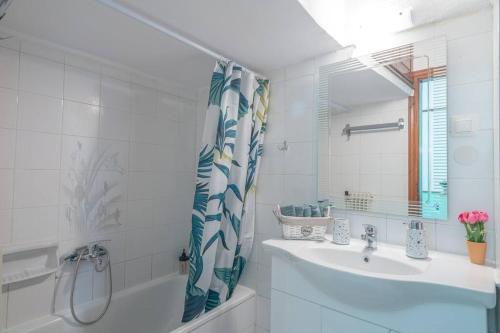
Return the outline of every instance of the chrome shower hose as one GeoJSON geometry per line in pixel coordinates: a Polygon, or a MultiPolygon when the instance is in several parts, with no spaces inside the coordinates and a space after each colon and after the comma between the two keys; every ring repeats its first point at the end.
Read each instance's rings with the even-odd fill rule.
{"type": "Polygon", "coordinates": [[[109,291],[107,300],[105,306],[103,310],[96,319],[88,321],[81,320],[77,315],[75,310],[74,299],[74,295],[76,284],[77,277],[81,261],[86,251],[81,251],[79,255],[76,263],[75,270],[73,278],[71,291],[70,298],[70,305],[71,313],[75,321],[82,325],[89,325],[93,324],[97,322],[104,316],[108,309],[110,305],[112,296],[112,281],[111,268],[109,254],[106,255],[106,263],[104,267],[100,269],[97,263],[94,264],[94,267],[97,272],[103,272],[107,267],[108,271],[109,291]]]}

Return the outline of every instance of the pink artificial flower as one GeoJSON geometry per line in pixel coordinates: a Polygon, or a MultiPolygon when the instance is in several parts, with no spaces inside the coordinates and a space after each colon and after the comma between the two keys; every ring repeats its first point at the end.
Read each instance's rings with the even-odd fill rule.
{"type": "Polygon", "coordinates": [[[475,211],[465,211],[459,214],[458,217],[458,221],[461,223],[472,224],[481,223],[485,223],[489,220],[489,216],[486,212],[474,210],[475,211]]]}
{"type": "Polygon", "coordinates": [[[467,221],[467,223],[472,224],[476,224],[479,220],[479,212],[477,211],[472,211],[469,215],[467,221]]]}
{"type": "Polygon", "coordinates": [[[489,220],[489,216],[487,212],[480,212],[479,219],[481,222],[485,223],[489,220]]]}

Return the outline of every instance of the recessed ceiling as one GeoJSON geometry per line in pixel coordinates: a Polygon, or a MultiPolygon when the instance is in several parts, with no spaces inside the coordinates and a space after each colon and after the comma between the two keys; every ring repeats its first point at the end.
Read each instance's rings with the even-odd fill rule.
{"type": "MultiPolygon", "coordinates": [[[[258,0],[254,1],[240,0],[213,0],[209,1],[189,0],[124,0],[119,2],[131,7],[182,34],[192,38],[204,45],[259,72],[263,72],[302,61],[308,58],[337,49],[340,45],[321,28],[315,22],[296,0],[258,0]]],[[[157,77],[176,80],[180,83],[196,87],[207,86],[215,60],[199,51],[117,12],[93,0],[14,0],[6,16],[0,23],[0,29],[4,27],[67,47],[83,51],[133,68],[157,77]]]]}

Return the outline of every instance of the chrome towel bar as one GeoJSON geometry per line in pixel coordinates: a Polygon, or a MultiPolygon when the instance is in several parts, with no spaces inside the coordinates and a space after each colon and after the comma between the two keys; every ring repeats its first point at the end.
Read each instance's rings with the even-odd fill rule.
{"type": "Polygon", "coordinates": [[[397,122],[387,123],[376,124],[357,126],[350,126],[350,124],[346,124],[346,125],[342,131],[342,135],[347,135],[347,137],[351,137],[349,136],[354,132],[372,131],[377,130],[400,130],[404,129],[404,120],[403,118],[399,118],[397,122]]]}

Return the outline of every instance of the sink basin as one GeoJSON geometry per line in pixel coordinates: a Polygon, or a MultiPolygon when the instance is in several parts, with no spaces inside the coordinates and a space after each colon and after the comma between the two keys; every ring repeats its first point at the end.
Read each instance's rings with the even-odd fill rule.
{"type": "Polygon", "coordinates": [[[347,269],[357,270],[371,273],[397,275],[411,275],[422,274],[428,265],[428,261],[418,262],[407,257],[399,259],[400,255],[393,255],[389,257],[387,251],[380,252],[374,251],[355,251],[333,248],[316,248],[306,247],[301,252],[304,259],[315,260],[318,264],[322,264],[328,266],[341,266],[347,269]]]}

